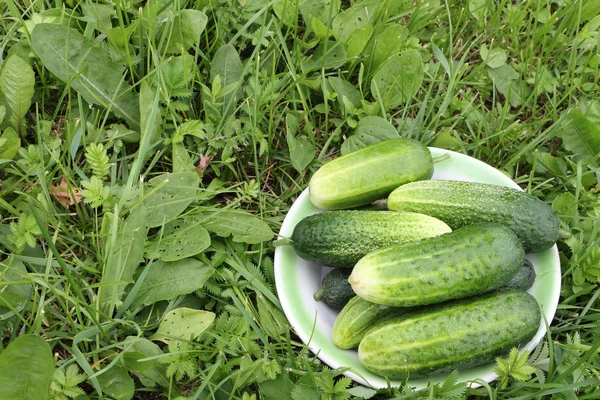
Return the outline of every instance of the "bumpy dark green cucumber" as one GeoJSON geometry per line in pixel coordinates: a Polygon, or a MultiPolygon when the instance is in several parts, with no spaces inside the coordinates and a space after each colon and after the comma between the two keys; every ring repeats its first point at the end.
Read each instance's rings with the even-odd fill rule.
{"type": "Polygon", "coordinates": [[[525,291],[531,288],[535,282],[536,277],[536,273],[533,266],[530,261],[526,259],[522,267],[519,271],[510,281],[505,284],[503,288],[508,289],[521,290],[525,291]]]}
{"type": "Polygon", "coordinates": [[[535,298],[526,292],[518,291],[497,291],[487,294],[423,308],[417,312],[391,319],[377,326],[366,334],[360,343],[358,351],[359,360],[369,371],[391,378],[402,378],[408,375],[412,377],[470,367],[486,363],[507,353],[511,348],[523,346],[532,339],[539,327],[541,320],[540,308],[535,298]]]}
{"type": "Polygon", "coordinates": [[[347,210],[320,213],[309,216],[300,221],[294,228],[291,245],[300,257],[331,267],[353,267],[359,259],[371,251],[394,244],[440,235],[452,231],[446,224],[439,220],[422,214],[386,211],[368,211],[347,210]]]}
{"type": "Polygon", "coordinates": [[[402,307],[425,305],[478,294],[501,287],[517,274],[524,262],[524,250],[515,233],[506,226],[495,223],[481,223],[464,227],[440,236],[396,245],[369,253],[356,264],[349,278],[350,283],[355,293],[364,299],[379,304],[402,307]]]}
{"type": "Polygon", "coordinates": [[[321,301],[333,308],[340,309],[345,306],[348,301],[355,296],[351,286],[348,281],[350,273],[350,269],[335,268],[326,274],[322,280],[320,290],[314,294],[314,299],[317,301],[321,301]]]}
{"type": "Polygon", "coordinates": [[[513,188],[494,185],[470,182],[435,180],[410,183],[399,187],[390,194],[387,204],[390,210],[418,212],[433,216],[444,221],[453,229],[479,222],[498,222],[510,227],[517,235],[522,242],[527,253],[536,252],[550,248],[555,244],[559,236],[559,218],[550,206],[532,195],[513,188]]]}
{"type": "Polygon", "coordinates": [[[376,325],[392,317],[399,316],[411,310],[410,308],[398,308],[372,303],[355,296],[347,303],[337,316],[333,326],[332,335],[332,339],[335,345],[342,349],[349,349],[357,347],[365,334],[376,325]]]}
{"type": "Polygon", "coordinates": [[[424,144],[412,139],[404,138],[399,138],[374,144],[335,159],[319,168],[312,177],[309,183],[310,199],[315,206],[327,210],[339,210],[369,204],[376,200],[384,198],[399,185],[423,179],[429,179],[433,173],[433,165],[431,153],[424,144]]]}

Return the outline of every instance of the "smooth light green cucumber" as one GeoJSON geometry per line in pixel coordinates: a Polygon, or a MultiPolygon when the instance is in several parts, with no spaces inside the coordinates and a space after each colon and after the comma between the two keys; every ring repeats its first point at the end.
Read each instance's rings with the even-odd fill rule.
{"type": "Polygon", "coordinates": [[[559,218],[550,206],[532,195],[513,188],[472,182],[437,180],[415,182],[399,187],[390,194],[387,205],[390,210],[418,212],[433,216],[444,221],[453,229],[479,222],[498,222],[510,227],[517,235],[522,242],[527,253],[532,253],[551,248],[559,238],[559,218]]]}
{"type": "Polygon", "coordinates": [[[399,138],[373,144],[335,159],[319,168],[312,177],[309,183],[310,199],[315,206],[325,210],[339,210],[369,204],[376,200],[387,197],[389,193],[399,186],[406,183],[429,178],[433,175],[433,165],[431,153],[424,144],[412,139],[404,138],[399,138]]]}
{"type": "Polygon", "coordinates": [[[334,268],[326,274],[322,280],[320,289],[314,294],[314,299],[317,301],[322,301],[329,306],[338,309],[340,309],[345,306],[348,301],[355,296],[351,286],[348,281],[350,270],[345,268],[334,268]]]}
{"type": "Polygon", "coordinates": [[[440,236],[396,245],[369,253],[356,264],[349,278],[354,292],[365,300],[380,304],[401,307],[417,306],[431,304],[478,294],[499,288],[509,281],[522,268],[525,253],[519,240],[513,231],[503,225],[495,223],[481,223],[464,227],[440,236]]]}
{"type": "Polygon", "coordinates": [[[410,308],[398,308],[372,303],[355,296],[347,303],[337,316],[333,326],[332,335],[332,339],[335,345],[342,349],[347,349],[356,348],[367,331],[382,322],[392,317],[399,316],[411,310],[410,308]]]}
{"type": "Polygon", "coordinates": [[[302,258],[332,267],[353,267],[359,259],[371,251],[395,244],[439,235],[452,231],[445,223],[437,219],[422,214],[385,211],[366,211],[344,210],[342,211],[331,211],[312,215],[303,219],[295,226],[291,239],[291,244],[297,254],[302,258]]]}
{"type": "Polygon", "coordinates": [[[412,377],[470,367],[493,361],[496,357],[504,355],[513,347],[521,347],[530,341],[538,330],[541,320],[540,308],[535,298],[526,292],[518,291],[497,291],[487,294],[428,307],[384,322],[368,332],[361,341],[358,350],[359,361],[370,371],[393,379],[408,376],[412,377]]]}

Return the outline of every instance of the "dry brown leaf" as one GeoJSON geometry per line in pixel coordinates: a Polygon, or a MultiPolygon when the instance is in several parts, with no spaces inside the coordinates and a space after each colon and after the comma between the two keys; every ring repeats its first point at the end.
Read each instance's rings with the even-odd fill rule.
{"type": "Polygon", "coordinates": [[[61,183],[50,187],[50,192],[58,199],[60,203],[67,207],[81,202],[83,198],[81,194],[77,191],[73,189],[70,185],[69,186],[63,176],[61,183]]]}

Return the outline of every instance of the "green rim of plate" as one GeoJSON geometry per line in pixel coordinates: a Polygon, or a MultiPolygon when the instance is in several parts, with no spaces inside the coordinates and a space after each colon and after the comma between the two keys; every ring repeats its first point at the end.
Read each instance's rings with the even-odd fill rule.
{"type": "MultiPolygon", "coordinates": [[[[296,255],[291,246],[276,247],[274,263],[276,288],[284,313],[298,336],[321,360],[332,368],[351,368],[344,374],[361,384],[375,388],[384,388],[388,386],[386,379],[370,372],[360,364],[356,350],[343,350],[336,347],[331,340],[331,329],[338,312],[313,299],[313,294],[319,289],[321,278],[329,269],[302,259],[296,255]]],[[[542,309],[544,319],[535,337],[521,349],[533,350],[546,334],[546,327],[553,320],[559,299],[561,283],[561,274],[558,250],[556,245],[550,249],[526,256],[532,263],[536,272],[536,280],[534,286],[528,292],[535,296],[542,309]]],[[[433,158],[448,156],[435,163],[433,179],[460,180],[494,184],[520,189],[518,185],[500,171],[474,158],[452,151],[430,147],[433,158]]],[[[312,205],[307,188],[294,203],[285,218],[279,233],[280,237],[290,237],[296,224],[305,217],[323,211],[312,205]]],[[[479,386],[478,379],[489,383],[498,377],[493,370],[495,363],[489,363],[484,365],[459,371],[459,379],[463,382],[472,382],[472,386],[479,386]]],[[[408,385],[418,388],[426,387],[428,382],[437,383],[446,379],[447,373],[418,379],[409,379],[408,385]]],[[[392,386],[399,386],[402,382],[391,380],[392,386]]]]}

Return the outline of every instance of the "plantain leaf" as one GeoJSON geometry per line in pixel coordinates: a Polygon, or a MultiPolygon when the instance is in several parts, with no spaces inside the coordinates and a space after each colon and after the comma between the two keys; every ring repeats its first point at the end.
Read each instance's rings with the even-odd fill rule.
{"type": "Polygon", "coordinates": [[[388,59],[375,74],[371,82],[371,91],[374,97],[382,103],[387,111],[406,102],[416,94],[419,89],[424,78],[423,62],[419,53],[417,50],[411,49],[395,55],[388,59]]]}
{"type": "Polygon", "coordinates": [[[5,97],[5,101],[11,112],[11,124],[20,132],[24,117],[30,106],[34,93],[35,76],[30,64],[16,55],[12,55],[6,61],[3,66],[2,73],[0,76],[0,89],[5,97]]]}
{"type": "Polygon", "coordinates": [[[19,310],[23,308],[31,296],[32,290],[31,284],[10,284],[11,282],[22,281],[27,279],[25,276],[27,272],[26,268],[22,262],[10,257],[0,263],[0,307],[6,307],[9,305],[13,308],[19,310]]]}
{"type": "Polygon", "coordinates": [[[152,340],[162,341],[166,343],[174,338],[186,340],[193,340],[196,338],[211,325],[215,318],[215,314],[207,311],[180,307],[169,312],[165,315],[156,333],[149,338],[152,340]]]}
{"type": "Polygon", "coordinates": [[[341,153],[344,155],[369,145],[377,143],[381,141],[398,138],[399,136],[393,125],[383,118],[376,116],[368,116],[361,119],[358,123],[353,134],[345,140],[341,147],[341,153]]]}
{"type": "Polygon", "coordinates": [[[255,244],[272,239],[274,234],[269,225],[258,217],[241,210],[211,209],[208,209],[192,214],[201,217],[202,224],[208,230],[215,233],[219,236],[224,237],[233,236],[233,241],[251,244],[255,244]]]}
{"type": "Polygon", "coordinates": [[[23,335],[12,341],[0,356],[0,399],[21,400],[45,400],[49,398],[49,391],[54,369],[54,361],[50,346],[42,337],[34,335],[23,335]]]}
{"type": "Polygon", "coordinates": [[[378,70],[389,58],[398,53],[405,47],[409,34],[408,29],[402,25],[397,24],[393,24],[388,26],[382,31],[378,33],[375,39],[370,41],[366,46],[363,53],[368,59],[364,62],[367,67],[367,76],[371,76],[371,71],[374,72],[378,70]]]}
{"type": "MultiPolygon", "coordinates": [[[[125,350],[123,351],[125,364],[130,371],[136,373],[144,385],[152,387],[157,384],[164,387],[170,387],[170,382],[166,374],[167,365],[160,362],[154,357],[162,355],[163,353],[159,346],[144,337],[136,337],[130,336],[125,339],[124,346],[125,350]]],[[[175,387],[170,388],[176,391],[175,387]]]]}
{"type": "Polygon", "coordinates": [[[208,20],[206,15],[201,11],[190,9],[184,9],[179,12],[174,19],[169,41],[167,48],[167,53],[181,53],[185,54],[190,48],[197,44],[200,39],[208,20]]]}
{"type": "Polygon", "coordinates": [[[193,163],[188,151],[185,146],[181,143],[172,143],[172,156],[173,160],[172,162],[173,168],[173,172],[195,172],[195,166],[193,163]]]}
{"type": "Polygon", "coordinates": [[[592,166],[598,166],[598,156],[600,153],[600,128],[585,114],[578,107],[572,109],[567,113],[563,123],[561,124],[557,135],[562,138],[564,147],[573,153],[578,155],[585,162],[592,166]]]}
{"type": "Polygon", "coordinates": [[[157,261],[145,268],[150,268],[141,285],[133,303],[137,305],[142,304],[149,305],[161,300],[170,300],[180,295],[191,293],[198,289],[202,288],[207,279],[212,275],[213,268],[195,259],[189,258],[172,262],[157,261]]]}
{"type": "Polygon", "coordinates": [[[137,206],[130,214],[124,222],[120,225],[113,241],[108,240],[113,243],[115,247],[109,247],[107,261],[103,271],[99,292],[100,304],[112,307],[120,301],[123,295],[126,285],[133,282],[133,276],[139,264],[143,261],[144,249],[144,242],[147,236],[146,221],[146,209],[142,206],[137,206]]]}
{"type": "Polygon", "coordinates": [[[134,397],[135,385],[133,380],[129,374],[128,371],[123,368],[116,366],[112,366],[110,369],[98,376],[98,380],[102,388],[103,392],[110,396],[116,400],[129,400],[134,397]]]}
{"type": "Polygon", "coordinates": [[[493,82],[497,90],[507,99],[508,99],[513,107],[517,107],[521,105],[526,97],[528,89],[524,82],[520,78],[519,73],[512,67],[506,64],[502,64],[500,67],[496,68],[487,67],[488,75],[493,82]]]}
{"type": "Polygon", "coordinates": [[[0,135],[0,160],[12,160],[17,154],[20,148],[21,142],[19,137],[17,133],[13,128],[9,127],[0,135]]]}
{"type": "Polygon", "coordinates": [[[199,177],[197,173],[193,172],[179,172],[177,173],[168,173],[160,175],[150,180],[145,190],[149,195],[145,198],[143,203],[148,211],[147,227],[157,227],[174,219],[181,214],[194,199],[199,183],[199,177]]]}
{"type": "Polygon", "coordinates": [[[292,114],[288,114],[286,117],[286,137],[289,150],[291,163],[297,171],[301,173],[310,163],[314,159],[315,147],[305,138],[296,136],[299,130],[297,118],[292,114]]]}
{"type": "Polygon", "coordinates": [[[371,16],[375,15],[375,11],[377,7],[377,2],[369,1],[371,2],[362,2],[354,5],[336,15],[332,23],[332,30],[337,41],[344,43],[351,37],[354,32],[370,22],[371,16]]]}
{"type": "Polygon", "coordinates": [[[87,102],[109,108],[127,121],[131,129],[140,130],[140,118],[138,96],[123,79],[122,66],[110,60],[109,56],[104,49],[92,45],[90,41],[74,29],[62,25],[41,23],[34,27],[31,38],[33,51],[40,59],[45,67],[58,78],[80,93],[87,102]]]}
{"type": "Polygon", "coordinates": [[[185,217],[184,218],[176,219],[166,224],[162,233],[162,237],[159,235],[153,240],[147,242],[146,249],[149,258],[157,258],[163,261],[174,261],[193,256],[203,251],[210,246],[211,240],[208,231],[199,223],[197,218],[185,217]]]}
{"type": "Polygon", "coordinates": [[[227,44],[222,46],[218,49],[213,57],[211,64],[211,81],[215,81],[217,74],[220,78],[222,88],[237,84],[237,89],[226,94],[223,98],[223,114],[227,115],[232,111],[237,99],[242,95],[242,88],[239,84],[243,76],[243,66],[240,58],[235,48],[232,44],[227,44]]]}

